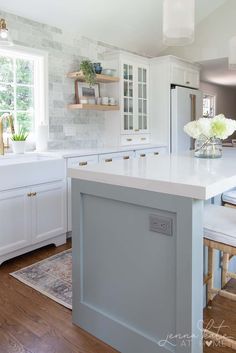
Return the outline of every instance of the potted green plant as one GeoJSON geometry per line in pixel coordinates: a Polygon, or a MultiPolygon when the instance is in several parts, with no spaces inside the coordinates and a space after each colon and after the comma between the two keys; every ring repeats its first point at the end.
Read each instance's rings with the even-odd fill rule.
{"type": "Polygon", "coordinates": [[[94,85],[96,81],[96,75],[93,63],[89,60],[83,60],[80,65],[80,69],[83,73],[85,80],[90,86],[94,85]]]}
{"type": "Polygon", "coordinates": [[[13,134],[11,138],[12,142],[12,144],[13,152],[16,154],[22,154],[25,152],[25,148],[26,140],[28,136],[28,134],[24,128],[21,128],[18,134],[16,133],[13,134]]]}

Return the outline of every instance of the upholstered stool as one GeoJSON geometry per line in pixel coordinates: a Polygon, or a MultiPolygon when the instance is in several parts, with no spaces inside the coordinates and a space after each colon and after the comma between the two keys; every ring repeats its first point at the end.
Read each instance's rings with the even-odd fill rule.
{"type": "Polygon", "coordinates": [[[204,283],[207,284],[208,302],[212,301],[213,297],[217,294],[236,301],[236,295],[228,292],[222,289],[230,278],[236,278],[236,274],[229,272],[229,262],[232,257],[236,255],[236,209],[214,205],[206,205],[204,211],[204,245],[208,247],[208,274],[205,276],[204,283]],[[223,255],[222,260],[222,285],[220,289],[214,288],[214,251],[216,250],[222,251],[223,255]]]}
{"type": "Polygon", "coordinates": [[[235,188],[233,189],[232,189],[222,194],[222,204],[227,207],[236,208],[236,188],[235,188]]]}

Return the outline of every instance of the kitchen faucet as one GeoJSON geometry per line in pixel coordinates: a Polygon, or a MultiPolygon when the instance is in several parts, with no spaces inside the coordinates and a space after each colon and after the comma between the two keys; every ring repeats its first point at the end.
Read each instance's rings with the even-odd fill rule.
{"type": "Polygon", "coordinates": [[[3,138],[3,121],[6,120],[8,121],[10,126],[11,132],[13,134],[15,133],[14,124],[12,115],[8,114],[3,114],[0,118],[0,155],[4,155],[4,147],[5,149],[3,138]]]}

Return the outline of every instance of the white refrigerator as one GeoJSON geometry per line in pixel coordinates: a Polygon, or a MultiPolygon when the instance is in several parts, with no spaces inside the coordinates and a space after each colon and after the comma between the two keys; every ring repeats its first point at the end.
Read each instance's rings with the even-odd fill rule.
{"type": "Polygon", "coordinates": [[[170,123],[171,127],[171,132],[170,147],[171,153],[180,153],[185,152],[194,148],[194,140],[187,135],[184,131],[184,125],[191,121],[198,119],[203,116],[203,96],[201,91],[184,87],[176,86],[171,86],[171,119],[170,123]]]}

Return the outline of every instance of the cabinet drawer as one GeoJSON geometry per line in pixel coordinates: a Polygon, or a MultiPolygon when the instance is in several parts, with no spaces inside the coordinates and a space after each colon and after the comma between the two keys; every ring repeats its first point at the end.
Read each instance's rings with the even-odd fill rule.
{"type": "Polygon", "coordinates": [[[134,157],[134,151],[129,151],[125,152],[120,152],[116,153],[104,154],[99,155],[99,162],[106,163],[110,163],[115,160],[119,160],[124,159],[124,160],[129,159],[133,157],[134,157]]]}
{"type": "Polygon", "coordinates": [[[166,147],[160,147],[156,148],[152,148],[139,150],[136,150],[136,152],[135,156],[139,158],[139,157],[142,158],[149,156],[157,156],[161,154],[166,154],[167,152],[167,151],[166,147]]]}
{"type": "Polygon", "coordinates": [[[144,144],[148,144],[150,141],[150,134],[141,134],[137,135],[125,135],[121,136],[121,145],[126,146],[131,145],[144,144]]]}
{"type": "Polygon", "coordinates": [[[89,156],[84,156],[78,157],[68,158],[67,165],[68,168],[75,167],[80,167],[85,166],[91,164],[98,163],[98,155],[93,155],[89,156]]]}

